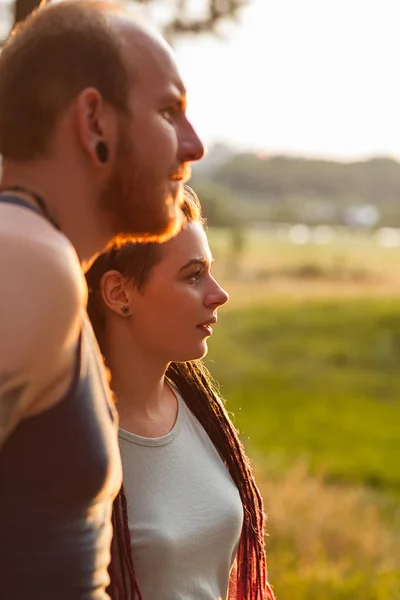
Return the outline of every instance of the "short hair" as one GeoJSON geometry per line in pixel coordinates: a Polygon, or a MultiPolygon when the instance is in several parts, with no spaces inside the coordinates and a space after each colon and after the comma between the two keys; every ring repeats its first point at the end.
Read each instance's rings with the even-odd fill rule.
{"type": "Polygon", "coordinates": [[[0,55],[0,153],[5,159],[20,160],[30,160],[48,154],[50,140],[58,120],[82,90],[88,87],[96,88],[107,102],[122,112],[128,112],[130,74],[124,58],[122,36],[110,19],[110,15],[123,11],[118,5],[97,0],[65,0],[62,2],[37,9],[11,33],[0,55]]]}
{"type": "MultiPolygon", "coordinates": [[[[99,307],[102,303],[100,289],[100,284],[103,274],[110,270],[116,270],[132,281],[140,292],[145,286],[155,265],[162,261],[164,245],[154,241],[150,242],[122,241],[122,243],[117,239],[107,250],[98,256],[86,275],[89,291],[88,313],[93,322],[96,333],[101,337],[100,330],[102,329],[96,316],[104,322],[101,309],[99,307]]],[[[197,195],[191,187],[185,185],[183,202],[181,209],[184,216],[184,228],[188,223],[197,222],[205,229],[205,220],[202,216],[201,205],[197,195]]]]}

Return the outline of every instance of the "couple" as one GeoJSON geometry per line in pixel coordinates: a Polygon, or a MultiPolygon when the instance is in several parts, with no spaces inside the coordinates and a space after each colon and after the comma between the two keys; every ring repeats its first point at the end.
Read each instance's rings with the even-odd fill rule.
{"type": "Polygon", "coordinates": [[[255,600],[269,595],[265,581],[261,504],[247,461],[233,428],[201,365],[186,361],[204,355],[209,321],[227,297],[210,275],[211,259],[195,196],[181,193],[190,163],[201,158],[204,148],[185,115],[185,91],[169,48],[159,36],[112,4],[68,0],[39,10],[18,28],[0,54],[0,152],[4,158],[0,200],[0,271],[3,283],[0,305],[0,597],[9,600],[106,600],[106,586],[114,600],[140,598],[212,598],[215,591],[226,596],[228,575],[240,539],[237,564],[237,599],[255,600]],[[85,313],[87,289],[82,270],[89,271],[89,311],[109,367],[120,414],[120,442],[125,476],[121,491],[122,472],[117,436],[117,420],[100,354],[85,313]],[[91,266],[96,255],[108,246],[108,251],[91,266]],[[111,538],[113,559],[109,568],[111,538]],[[137,246],[131,239],[147,242],[137,246]]]}

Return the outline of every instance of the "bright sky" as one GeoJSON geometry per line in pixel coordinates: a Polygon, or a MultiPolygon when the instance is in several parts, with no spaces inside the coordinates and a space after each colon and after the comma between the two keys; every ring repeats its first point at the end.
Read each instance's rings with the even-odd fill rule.
{"type": "MultiPolygon", "coordinates": [[[[374,155],[390,155],[400,159],[400,0],[249,0],[249,7],[244,10],[240,23],[223,27],[224,38],[220,40],[210,37],[190,37],[176,45],[178,59],[189,94],[189,114],[207,144],[222,141],[239,148],[269,153],[281,152],[348,159],[374,155]]],[[[206,0],[190,0],[192,6],[200,8],[206,0]]],[[[159,0],[158,5],[162,7],[168,0],[159,0]]],[[[3,26],[7,27],[7,20],[3,12],[3,26]]]]}
{"type": "Polygon", "coordinates": [[[206,141],[224,141],[241,148],[261,151],[330,156],[345,159],[379,154],[390,155],[400,159],[400,0],[250,0],[250,6],[242,12],[241,23],[225,28],[225,39],[221,41],[207,38],[189,38],[177,45],[178,59],[189,93],[189,114],[206,141]]]}

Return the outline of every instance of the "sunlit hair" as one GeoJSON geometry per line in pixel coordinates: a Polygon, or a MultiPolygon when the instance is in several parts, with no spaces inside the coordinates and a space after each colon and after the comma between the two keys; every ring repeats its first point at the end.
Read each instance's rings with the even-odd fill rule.
{"type": "Polygon", "coordinates": [[[122,112],[127,112],[129,87],[129,74],[123,57],[121,35],[112,25],[110,14],[122,11],[115,3],[92,0],[62,0],[64,1],[40,8],[14,29],[0,54],[0,153],[5,159],[20,160],[29,160],[46,154],[58,119],[83,89],[90,87],[96,88],[104,100],[122,112]]]}
{"type": "MultiPolygon", "coordinates": [[[[232,600],[261,600],[274,597],[267,582],[264,540],[264,517],[263,502],[255,481],[249,461],[237,432],[229,417],[211,375],[201,360],[179,363],[170,363],[165,376],[177,386],[186,404],[204,428],[226,465],[239,491],[244,511],[244,522],[237,557],[237,573],[232,600]]],[[[100,281],[103,274],[111,268],[132,279],[139,289],[143,289],[153,268],[162,258],[162,245],[151,243],[142,244],[129,242],[120,247],[112,249],[98,258],[87,275],[89,290],[88,313],[107,364],[107,350],[104,346],[105,308],[101,298],[100,281]]],[[[110,573],[111,584],[108,591],[113,600],[143,600],[138,584],[134,569],[128,524],[126,497],[122,486],[113,506],[113,522],[114,532],[110,573]]],[[[183,210],[188,222],[198,222],[203,223],[199,201],[193,191],[188,188],[185,192],[183,210]]]]}

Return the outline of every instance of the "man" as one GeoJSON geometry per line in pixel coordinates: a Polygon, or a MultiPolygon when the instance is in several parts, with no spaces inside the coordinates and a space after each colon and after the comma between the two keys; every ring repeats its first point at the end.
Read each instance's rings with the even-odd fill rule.
{"type": "Polygon", "coordinates": [[[82,268],[87,269],[98,252],[118,236],[162,240],[176,233],[181,225],[180,204],[183,184],[189,175],[188,163],[200,159],[204,148],[185,115],[185,91],[169,48],[159,36],[112,4],[68,0],[39,10],[16,30],[0,54],[0,152],[4,160],[0,199],[0,275],[3,287],[0,296],[0,597],[9,600],[104,600],[107,596],[111,505],[122,481],[113,410],[109,404],[101,362],[84,314],[87,297],[82,268]]]}

